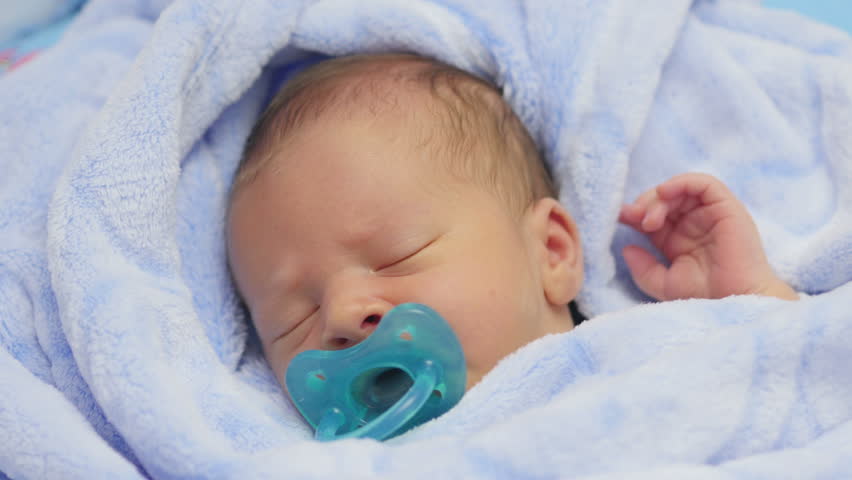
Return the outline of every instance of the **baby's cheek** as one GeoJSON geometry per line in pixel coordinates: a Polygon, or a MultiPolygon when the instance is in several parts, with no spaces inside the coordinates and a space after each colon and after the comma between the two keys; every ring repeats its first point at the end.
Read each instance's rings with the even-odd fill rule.
{"type": "Polygon", "coordinates": [[[282,388],[286,391],[285,378],[286,371],[296,352],[289,352],[284,347],[283,342],[279,341],[272,345],[264,345],[263,351],[264,357],[266,361],[282,388]]]}
{"type": "Polygon", "coordinates": [[[267,362],[274,374],[276,378],[281,385],[286,390],[284,379],[288,362],[283,360],[278,356],[265,352],[264,355],[267,362]]]}
{"type": "Polygon", "coordinates": [[[509,320],[515,318],[518,312],[512,300],[513,294],[504,290],[498,278],[470,274],[471,270],[461,269],[423,289],[424,295],[417,300],[434,308],[448,321],[462,344],[469,366],[483,374],[492,367],[494,363],[516,347],[510,344],[518,336],[509,320]]]}

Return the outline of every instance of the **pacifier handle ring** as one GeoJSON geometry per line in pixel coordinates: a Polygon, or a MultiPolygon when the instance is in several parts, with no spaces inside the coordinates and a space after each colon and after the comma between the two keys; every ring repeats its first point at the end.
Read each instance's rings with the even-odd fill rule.
{"type": "Polygon", "coordinates": [[[437,383],[437,372],[433,362],[426,362],[423,367],[418,373],[413,384],[405,394],[393,405],[373,420],[361,427],[340,435],[336,435],[337,430],[345,423],[345,417],[339,408],[330,408],[322,417],[316,429],[315,439],[319,441],[330,441],[339,439],[368,437],[381,440],[389,436],[396,430],[410,420],[422,407],[430,397],[437,383]]]}

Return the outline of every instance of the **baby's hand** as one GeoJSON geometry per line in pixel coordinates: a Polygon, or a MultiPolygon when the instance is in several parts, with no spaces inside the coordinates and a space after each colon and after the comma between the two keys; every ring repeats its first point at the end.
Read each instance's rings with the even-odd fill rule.
{"type": "Polygon", "coordinates": [[[761,294],[792,300],[799,298],[793,289],[775,275],[766,258],[756,226],[744,206],[722,182],[710,175],[691,173],[677,176],[644,193],[633,204],[622,206],[619,221],[647,235],[671,263],[667,268],[646,250],[634,245],[624,247],[623,254],[634,281],[643,292],[659,300],[669,300],[687,298],[719,298],[739,294],[761,294]]]}

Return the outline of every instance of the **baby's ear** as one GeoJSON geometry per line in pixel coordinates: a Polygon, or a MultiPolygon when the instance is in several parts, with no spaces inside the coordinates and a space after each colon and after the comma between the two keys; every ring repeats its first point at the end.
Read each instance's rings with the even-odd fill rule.
{"type": "Polygon", "coordinates": [[[576,297],[583,282],[583,260],[579,234],[575,223],[564,207],[554,198],[544,198],[537,201],[527,213],[529,225],[534,237],[535,248],[540,268],[545,297],[552,306],[564,306],[576,297]]]}

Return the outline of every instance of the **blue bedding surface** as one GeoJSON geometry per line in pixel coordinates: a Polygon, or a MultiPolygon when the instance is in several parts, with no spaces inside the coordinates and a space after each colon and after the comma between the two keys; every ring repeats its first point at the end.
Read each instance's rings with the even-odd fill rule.
{"type": "Polygon", "coordinates": [[[90,0],[56,45],[0,80],[0,422],[0,479],[247,479],[451,478],[473,479],[564,478],[626,479],[695,478],[719,480],[852,478],[852,309],[852,135],[852,36],[800,15],[762,8],[754,1],[495,0],[484,10],[482,0],[90,0]],[[330,56],[379,51],[409,51],[441,60],[495,82],[538,142],[582,235],[585,281],[576,303],[590,319],[571,332],[540,338],[506,358],[448,413],[384,444],[362,438],[319,444],[276,383],[230,280],[223,238],[229,186],[250,130],[283,73],[318,54],[330,56]],[[798,303],[751,295],[650,304],[632,284],[621,254],[622,246],[646,241],[633,230],[616,226],[621,205],[669,177],[687,171],[711,173],[724,181],[754,215],[769,260],[781,278],[806,295],[798,303]]]}

